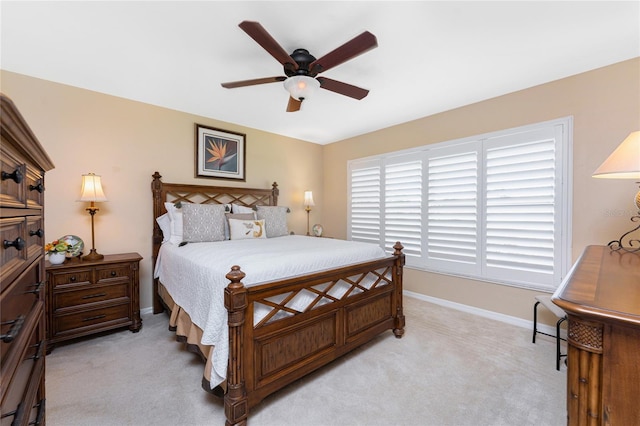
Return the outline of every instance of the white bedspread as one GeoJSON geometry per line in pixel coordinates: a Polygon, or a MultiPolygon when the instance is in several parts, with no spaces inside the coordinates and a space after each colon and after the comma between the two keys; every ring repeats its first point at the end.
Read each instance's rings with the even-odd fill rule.
{"type": "Polygon", "coordinates": [[[194,323],[203,330],[202,344],[215,346],[211,383],[212,387],[225,380],[228,360],[228,338],[227,313],[224,304],[224,289],[229,283],[225,276],[233,265],[239,265],[246,276],[242,281],[247,286],[258,284],[262,282],[294,276],[385,257],[384,251],[378,245],[334,239],[291,235],[276,238],[243,240],[231,240],[208,243],[190,243],[180,247],[171,243],[164,243],[161,247],[154,272],[171,295],[175,302],[187,312],[194,323]]]}

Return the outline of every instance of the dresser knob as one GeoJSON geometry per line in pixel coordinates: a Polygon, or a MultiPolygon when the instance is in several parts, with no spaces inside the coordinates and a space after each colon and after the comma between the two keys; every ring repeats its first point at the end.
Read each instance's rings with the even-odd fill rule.
{"type": "Polygon", "coordinates": [[[19,168],[16,168],[13,173],[4,172],[4,170],[1,174],[1,180],[5,180],[10,179],[14,180],[15,183],[21,183],[23,179],[23,175],[19,168]]]}
{"type": "Polygon", "coordinates": [[[3,246],[6,250],[10,247],[14,247],[15,249],[19,251],[23,250],[25,246],[25,242],[22,238],[18,237],[14,241],[4,240],[3,242],[3,246]]]}
{"type": "Polygon", "coordinates": [[[44,231],[41,229],[39,229],[35,231],[31,230],[29,231],[29,235],[32,236],[36,236],[40,238],[42,238],[44,235],[44,231]]]}
{"type": "Polygon", "coordinates": [[[110,273],[112,277],[114,277],[118,274],[114,271],[110,271],[112,272],[110,273]]]}
{"type": "Polygon", "coordinates": [[[73,277],[72,275],[69,279],[70,282],[75,282],[77,278],[76,278],[75,274],[73,277]]]}
{"type": "Polygon", "coordinates": [[[34,190],[40,193],[41,193],[44,191],[44,187],[41,180],[38,180],[38,183],[35,185],[29,185],[29,190],[34,191],[34,190]]]}

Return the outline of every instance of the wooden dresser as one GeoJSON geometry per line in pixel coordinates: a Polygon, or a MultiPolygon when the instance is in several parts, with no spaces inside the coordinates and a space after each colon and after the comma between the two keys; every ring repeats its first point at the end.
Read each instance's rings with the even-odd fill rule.
{"type": "Polygon", "coordinates": [[[44,173],[54,167],[52,162],[11,100],[0,94],[1,139],[0,152],[1,186],[0,197],[0,232],[2,236],[0,278],[0,317],[2,338],[0,344],[0,425],[42,425],[45,421],[45,354],[46,350],[45,319],[44,213],[44,173]]]}
{"type": "Polygon", "coordinates": [[[640,425],[640,252],[614,251],[605,246],[588,246],[575,266],[570,276],[552,297],[553,302],[568,314],[568,339],[567,412],[569,425],[640,425]]]}
{"type": "Polygon", "coordinates": [[[139,263],[142,258],[138,253],[104,255],[104,259],[94,261],[83,261],[69,262],[59,265],[47,265],[47,333],[49,350],[53,349],[56,343],[113,329],[127,327],[133,332],[139,331],[142,325],[139,302],[139,263]]]}

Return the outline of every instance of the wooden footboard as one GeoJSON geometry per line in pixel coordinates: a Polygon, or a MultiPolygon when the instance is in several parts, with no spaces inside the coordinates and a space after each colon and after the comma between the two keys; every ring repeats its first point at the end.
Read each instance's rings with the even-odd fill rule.
{"type": "Polygon", "coordinates": [[[224,400],[227,425],[246,425],[249,410],[270,394],[347,353],[390,328],[398,339],[404,334],[405,321],[402,305],[402,278],[404,262],[403,246],[397,242],[392,257],[245,288],[241,281],[246,275],[235,265],[227,276],[231,282],[225,290],[225,306],[228,312],[229,342],[229,358],[227,380],[227,392],[224,400]],[[269,313],[255,322],[254,314],[258,305],[269,313]],[[312,301],[301,308],[295,303],[297,296],[312,301]]]}

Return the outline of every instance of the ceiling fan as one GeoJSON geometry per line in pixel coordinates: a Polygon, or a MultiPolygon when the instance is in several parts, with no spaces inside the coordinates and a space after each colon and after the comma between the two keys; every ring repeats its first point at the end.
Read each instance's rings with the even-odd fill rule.
{"type": "Polygon", "coordinates": [[[283,65],[285,76],[268,77],[255,79],[222,83],[223,88],[235,88],[277,82],[283,82],[290,95],[287,107],[287,112],[294,112],[300,109],[302,101],[306,99],[315,91],[320,88],[359,100],[367,96],[368,90],[342,82],[317,75],[345,62],[377,46],[377,38],[368,31],[364,32],[318,59],[313,56],[306,49],[298,48],[289,55],[264,28],[260,23],[252,21],[243,21],[238,26],[243,30],[279,62],[283,65]]]}

